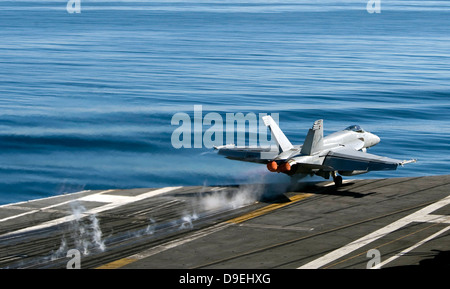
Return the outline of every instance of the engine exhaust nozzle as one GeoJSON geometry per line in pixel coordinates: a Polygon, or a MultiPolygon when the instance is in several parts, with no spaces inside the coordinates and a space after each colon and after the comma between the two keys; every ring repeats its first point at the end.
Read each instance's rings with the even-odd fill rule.
{"type": "Polygon", "coordinates": [[[267,165],[268,170],[272,172],[276,172],[278,168],[278,166],[276,162],[274,161],[270,162],[267,165]]]}
{"type": "Polygon", "coordinates": [[[290,164],[286,162],[286,163],[281,164],[278,168],[278,171],[281,172],[287,172],[291,170],[291,168],[290,164]]]}

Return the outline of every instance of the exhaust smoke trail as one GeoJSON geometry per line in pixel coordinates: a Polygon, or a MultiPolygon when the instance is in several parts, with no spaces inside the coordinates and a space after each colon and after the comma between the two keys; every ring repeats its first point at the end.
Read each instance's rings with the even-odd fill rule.
{"type": "Polygon", "coordinates": [[[200,206],[202,210],[209,211],[216,211],[231,210],[239,208],[253,203],[259,200],[262,195],[264,191],[264,184],[251,184],[249,185],[242,185],[236,190],[228,188],[214,192],[210,194],[202,194],[198,201],[200,206]]]}
{"type": "Polygon", "coordinates": [[[65,235],[62,236],[60,247],[52,253],[51,260],[55,260],[59,258],[65,257],[68,249],[76,249],[86,256],[90,254],[94,250],[105,251],[106,247],[104,241],[102,238],[102,233],[99,222],[95,214],[85,216],[86,208],[76,201],[70,203],[72,215],[76,218],[73,221],[69,223],[68,231],[70,235],[70,239],[73,243],[74,246],[69,248],[68,242],[65,235]]]}
{"type": "Polygon", "coordinates": [[[265,184],[258,183],[260,184],[254,184],[242,185],[238,187],[228,187],[220,188],[214,191],[207,191],[206,184],[197,197],[193,199],[191,203],[192,211],[184,213],[181,218],[181,226],[179,226],[178,230],[187,229],[194,229],[194,221],[200,221],[214,215],[241,208],[256,202],[260,199],[264,192],[265,184]]]}

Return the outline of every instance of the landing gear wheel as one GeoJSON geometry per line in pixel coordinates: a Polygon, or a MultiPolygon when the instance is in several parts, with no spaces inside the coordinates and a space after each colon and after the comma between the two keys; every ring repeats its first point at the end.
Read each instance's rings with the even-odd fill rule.
{"type": "Polygon", "coordinates": [[[337,175],[336,171],[332,171],[331,174],[332,177],[336,187],[338,187],[342,185],[342,180],[343,182],[342,176],[338,175],[337,175]]]}
{"type": "Polygon", "coordinates": [[[342,176],[338,175],[334,178],[335,185],[336,187],[340,187],[342,184],[343,180],[342,176]]]}

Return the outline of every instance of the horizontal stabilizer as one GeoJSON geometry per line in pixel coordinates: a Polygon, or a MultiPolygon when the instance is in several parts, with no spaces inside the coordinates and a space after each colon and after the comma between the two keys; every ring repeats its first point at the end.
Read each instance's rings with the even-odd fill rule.
{"type": "Polygon", "coordinates": [[[267,163],[267,159],[271,159],[275,158],[278,154],[278,149],[272,150],[272,148],[254,147],[236,146],[233,144],[227,144],[229,145],[215,146],[214,145],[214,149],[218,150],[218,154],[222,155],[229,159],[237,160],[241,161],[259,163],[267,163]]]}

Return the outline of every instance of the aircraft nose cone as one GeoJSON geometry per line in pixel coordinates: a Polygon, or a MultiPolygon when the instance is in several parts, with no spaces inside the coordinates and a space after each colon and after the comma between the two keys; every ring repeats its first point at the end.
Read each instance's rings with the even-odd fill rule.
{"type": "Polygon", "coordinates": [[[377,135],[376,137],[376,143],[379,143],[380,141],[380,139],[377,135]]]}
{"type": "Polygon", "coordinates": [[[376,135],[372,134],[371,137],[372,146],[378,144],[380,142],[380,138],[376,135]]]}

